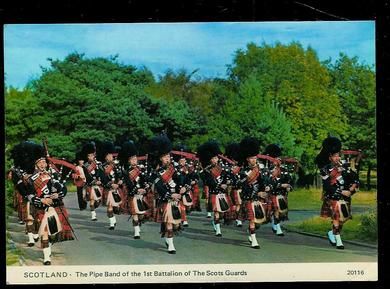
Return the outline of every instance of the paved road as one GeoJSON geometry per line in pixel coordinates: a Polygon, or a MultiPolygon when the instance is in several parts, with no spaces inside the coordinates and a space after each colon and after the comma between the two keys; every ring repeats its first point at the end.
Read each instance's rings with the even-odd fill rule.
{"type": "MultiPolygon", "coordinates": [[[[350,244],[346,244],[346,250],[338,250],[330,246],[326,239],[306,236],[288,231],[284,237],[275,236],[271,230],[270,224],[262,226],[257,232],[258,239],[261,249],[257,250],[250,248],[246,231],[247,223],[241,228],[233,226],[222,226],[223,237],[216,237],[210,222],[205,216],[205,212],[193,212],[189,217],[190,226],[173,239],[178,254],[172,255],[167,253],[163,240],[159,234],[159,223],[146,223],[142,226],[141,239],[134,240],[131,222],[126,215],[117,215],[117,225],[114,231],[108,230],[109,223],[105,211],[107,207],[99,207],[97,210],[98,222],[91,222],[89,210],[79,211],[75,194],[69,193],[65,201],[70,217],[70,221],[77,235],[78,240],[63,242],[53,246],[52,265],[106,265],[151,264],[170,264],[241,263],[274,263],[315,262],[377,262],[377,250],[350,244]]],[[[317,214],[317,212],[303,211],[291,211],[290,219],[295,220],[317,214]]],[[[38,248],[26,249],[34,252],[33,258],[41,258],[38,248]]]]}

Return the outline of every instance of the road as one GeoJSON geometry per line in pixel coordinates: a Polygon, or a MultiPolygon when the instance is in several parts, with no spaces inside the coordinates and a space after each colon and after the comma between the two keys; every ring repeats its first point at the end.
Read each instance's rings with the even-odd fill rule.
{"type": "MultiPolygon", "coordinates": [[[[98,207],[97,212],[98,222],[90,221],[90,210],[79,211],[77,204],[76,195],[70,192],[64,201],[69,213],[69,220],[76,233],[78,240],[64,242],[53,245],[52,265],[118,265],[141,264],[175,264],[238,263],[280,263],[313,262],[377,262],[377,253],[376,249],[345,243],[346,250],[338,250],[328,244],[328,240],[289,232],[283,237],[276,236],[272,233],[270,224],[264,225],[257,231],[257,237],[261,250],[251,249],[246,234],[247,222],[240,228],[233,225],[222,225],[222,237],[216,237],[210,222],[205,212],[193,212],[189,217],[189,226],[173,239],[178,254],[172,255],[167,253],[164,242],[159,233],[159,224],[151,222],[142,225],[141,239],[134,239],[132,226],[127,215],[117,215],[117,225],[114,231],[108,230],[109,224],[106,214],[106,207],[98,207]]],[[[290,211],[290,219],[295,220],[310,216],[318,213],[311,211],[290,211]]],[[[37,247],[25,249],[31,252],[26,257],[41,262],[41,252],[37,247]]],[[[21,237],[14,236],[21,242],[26,239],[25,235],[21,237]]],[[[21,231],[22,226],[15,225],[21,231]]]]}

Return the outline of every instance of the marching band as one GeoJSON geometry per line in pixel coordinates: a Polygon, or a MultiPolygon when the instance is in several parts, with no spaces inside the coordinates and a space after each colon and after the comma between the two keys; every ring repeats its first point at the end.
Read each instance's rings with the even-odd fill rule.
{"type": "MultiPolygon", "coordinates": [[[[75,164],[63,160],[55,162],[56,158],[49,157],[46,146],[27,141],[15,145],[11,151],[13,166],[9,171],[8,177],[14,184],[15,207],[18,213],[19,223],[25,225],[28,238],[27,245],[32,247],[40,238],[44,265],[51,265],[51,244],[77,238],[68,218],[68,212],[64,205],[63,198],[68,197],[66,183],[69,174],[60,173],[59,164],[67,166],[76,185],[79,210],[85,210],[88,204],[91,212],[91,221],[97,221],[96,211],[100,205],[105,206],[109,222],[109,229],[114,231],[117,221],[114,215],[127,214],[132,221],[133,235],[134,239],[141,239],[141,224],[147,221],[154,221],[160,224],[160,233],[169,254],[176,254],[174,243],[174,235],[190,225],[191,211],[202,211],[200,189],[203,191],[205,210],[211,218],[216,237],[222,237],[222,225],[227,225],[234,221],[236,226],[240,227],[247,221],[248,240],[251,248],[261,249],[257,238],[261,236],[260,225],[271,222],[273,231],[277,237],[285,236],[279,223],[288,220],[288,195],[293,189],[293,170],[289,166],[295,166],[297,162],[284,163],[282,157],[282,148],[276,144],[270,144],[265,147],[264,154],[260,154],[260,142],[253,137],[246,137],[239,142],[226,145],[224,155],[216,141],[208,141],[197,147],[197,153],[192,153],[183,143],[174,147],[168,137],[164,133],[149,139],[147,156],[138,156],[139,149],[133,141],[126,141],[118,148],[111,142],[91,141],[82,145],[81,150],[76,153],[75,164]]],[[[323,181],[323,204],[320,216],[332,218],[332,228],[327,234],[330,244],[339,249],[344,249],[340,234],[343,225],[351,216],[351,196],[358,190],[359,182],[355,169],[340,161],[341,141],[334,137],[328,137],[323,143],[321,151],[315,160],[323,181]]]]}

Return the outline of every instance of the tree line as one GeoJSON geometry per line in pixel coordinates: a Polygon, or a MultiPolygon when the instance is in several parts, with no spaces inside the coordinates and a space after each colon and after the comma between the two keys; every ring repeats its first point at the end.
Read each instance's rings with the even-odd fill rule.
{"type": "Polygon", "coordinates": [[[83,142],[95,139],[104,140],[115,140],[118,145],[129,137],[143,148],[150,137],[164,130],[174,143],[184,143],[193,150],[204,141],[215,138],[223,147],[231,142],[237,142],[245,136],[257,137],[261,142],[261,150],[271,143],[281,144],[283,155],[298,158],[305,174],[314,174],[316,169],[314,159],[320,149],[322,140],[330,134],[341,138],[345,149],[361,149],[364,154],[363,165],[368,171],[376,167],[375,72],[373,67],[360,62],[357,57],[349,57],[341,52],[337,60],[320,61],[315,50],[310,47],[304,48],[298,41],[287,44],[277,43],[273,45],[249,43],[246,47],[235,52],[231,63],[227,65],[227,78],[205,78],[198,75],[199,71],[168,70],[156,79],[147,67],[140,68],[118,62],[118,56],[87,58],[83,53],[72,52],[63,60],[50,60],[49,68],[42,68],[42,74],[39,78],[32,80],[22,90],[5,86],[5,115],[6,157],[12,145],[28,139],[40,142],[45,136],[48,140],[51,154],[72,160],[83,142]]]}

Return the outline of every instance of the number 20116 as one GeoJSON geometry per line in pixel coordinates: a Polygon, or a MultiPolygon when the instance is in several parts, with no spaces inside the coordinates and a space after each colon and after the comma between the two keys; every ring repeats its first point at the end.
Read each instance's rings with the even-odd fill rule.
{"type": "Polygon", "coordinates": [[[364,275],[364,270],[347,270],[347,275],[364,275]]]}

